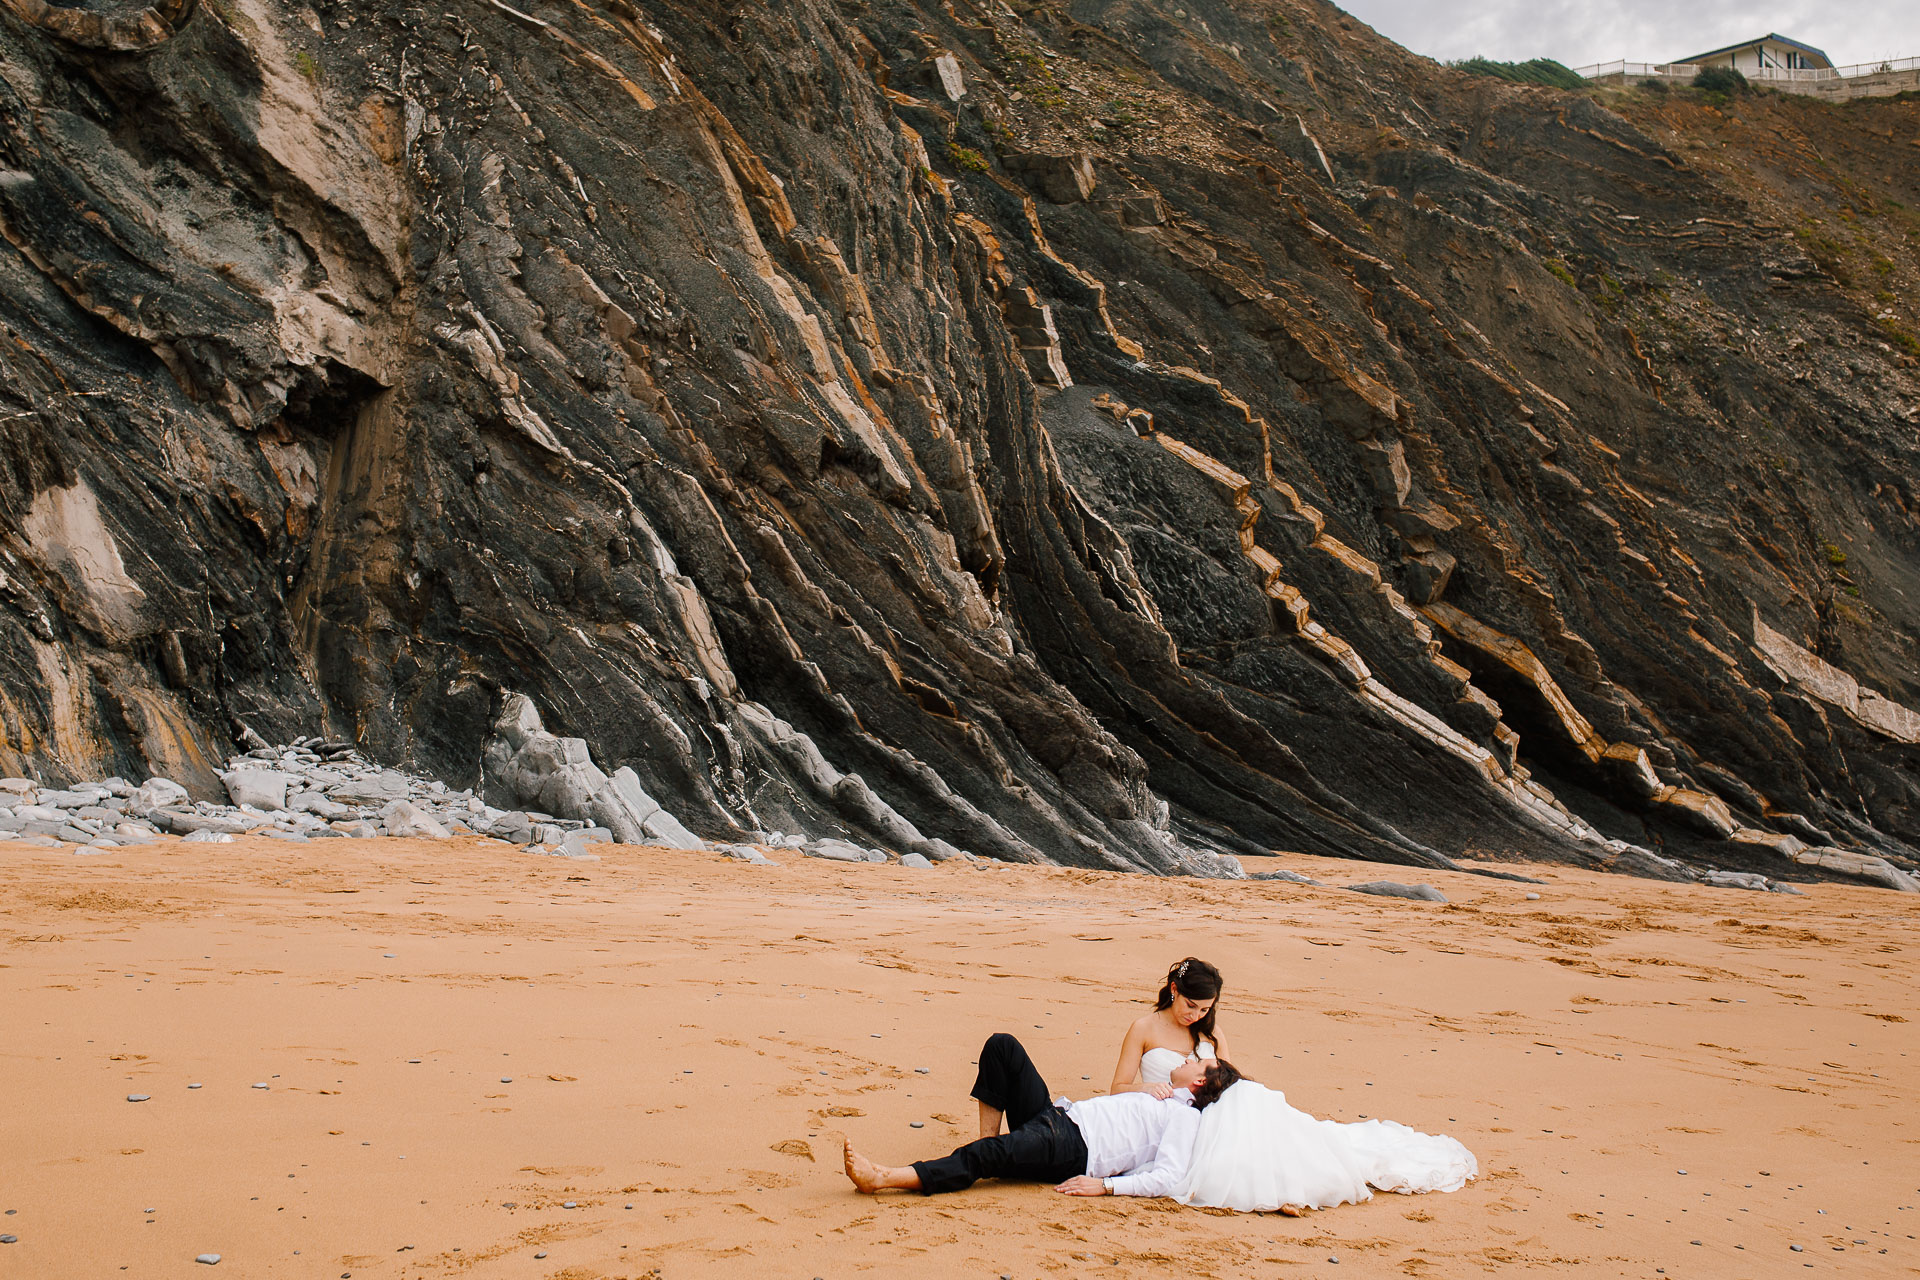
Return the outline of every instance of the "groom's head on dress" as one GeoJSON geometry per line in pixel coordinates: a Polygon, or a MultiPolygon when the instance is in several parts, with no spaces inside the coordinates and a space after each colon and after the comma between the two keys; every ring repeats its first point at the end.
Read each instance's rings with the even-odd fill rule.
{"type": "Polygon", "coordinates": [[[1228,1062],[1216,1059],[1198,1060],[1206,1065],[1198,1083],[1191,1086],[1192,1106],[1197,1110],[1202,1110],[1216,1101],[1233,1085],[1243,1078],[1241,1073],[1228,1062]]]}

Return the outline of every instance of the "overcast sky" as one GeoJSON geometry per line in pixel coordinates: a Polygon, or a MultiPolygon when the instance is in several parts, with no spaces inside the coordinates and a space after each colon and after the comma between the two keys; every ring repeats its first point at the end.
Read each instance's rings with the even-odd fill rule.
{"type": "Polygon", "coordinates": [[[1920,0],[1334,0],[1387,37],[1416,52],[1444,60],[1480,55],[1512,62],[1542,56],[1573,66],[1622,59],[1659,62],[1672,61],[1775,31],[1825,51],[1837,66],[1920,55],[1920,0]]]}

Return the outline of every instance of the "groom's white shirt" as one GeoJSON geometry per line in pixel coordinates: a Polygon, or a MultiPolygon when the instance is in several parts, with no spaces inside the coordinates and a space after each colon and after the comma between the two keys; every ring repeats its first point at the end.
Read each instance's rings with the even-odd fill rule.
{"type": "Polygon", "coordinates": [[[1088,1150],[1087,1174],[1101,1179],[1114,1194],[1150,1197],[1169,1195],[1180,1184],[1190,1164],[1199,1126],[1199,1113],[1191,1105],[1191,1092],[1179,1088],[1169,1099],[1159,1100],[1139,1091],[1064,1103],[1068,1115],[1078,1127],[1088,1150]]]}

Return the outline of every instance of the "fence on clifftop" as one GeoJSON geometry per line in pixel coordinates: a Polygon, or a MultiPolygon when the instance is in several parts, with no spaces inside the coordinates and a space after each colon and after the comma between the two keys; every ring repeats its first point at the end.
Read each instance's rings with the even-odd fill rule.
{"type": "MultiPolygon", "coordinates": [[[[1920,88],[1920,56],[1830,68],[1802,69],[1771,67],[1742,71],[1748,81],[1758,86],[1839,98],[1900,92],[1908,88],[1920,88]]],[[[1695,63],[1660,64],[1620,60],[1574,68],[1575,73],[1590,81],[1623,83],[1634,80],[1691,81],[1704,67],[1695,63]]]]}

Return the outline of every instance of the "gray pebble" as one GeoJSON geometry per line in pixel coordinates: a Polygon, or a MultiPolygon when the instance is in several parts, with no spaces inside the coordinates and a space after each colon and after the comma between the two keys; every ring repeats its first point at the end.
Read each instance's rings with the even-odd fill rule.
{"type": "Polygon", "coordinates": [[[265,1082],[257,1082],[251,1085],[252,1089],[265,1090],[270,1088],[269,1084],[265,1082]]]}
{"type": "Polygon", "coordinates": [[[930,1074],[930,1068],[924,1067],[917,1067],[913,1070],[918,1074],[930,1074]]]}
{"type": "Polygon", "coordinates": [[[187,1088],[191,1090],[197,1090],[204,1086],[200,1083],[188,1083],[187,1088]]]}
{"type": "Polygon", "coordinates": [[[543,1251],[533,1255],[536,1260],[544,1259],[548,1256],[547,1252],[543,1251]]]}
{"type": "Polygon", "coordinates": [[[221,1255],[216,1253],[204,1253],[196,1256],[195,1261],[200,1264],[215,1265],[221,1261],[221,1255]]]}
{"type": "Polygon", "coordinates": [[[917,1128],[924,1128],[924,1122],[920,1121],[910,1121],[910,1127],[917,1128]]]}
{"type": "Polygon", "coordinates": [[[1525,894],[1525,900],[1530,901],[1535,901],[1540,900],[1541,895],[1537,893],[1530,893],[1525,894]]]}
{"type": "Polygon", "coordinates": [[[11,1244],[17,1242],[17,1236],[10,1234],[0,1235],[0,1244],[11,1244]]]}
{"type": "Polygon", "coordinates": [[[144,1102],[150,1099],[150,1095],[142,1094],[128,1094],[126,1100],[131,1103],[135,1103],[144,1102]]]}
{"type": "Polygon", "coordinates": [[[500,1078],[500,1083],[504,1084],[508,1084],[512,1083],[512,1078],[508,1077],[500,1078]]]}
{"type": "Polygon", "coordinates": [[[572,1209],[577,1208],[578,1202],[576,1201],[568,1201],[563,1203],[563,1209],[572,1209]]]}

